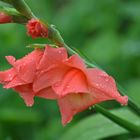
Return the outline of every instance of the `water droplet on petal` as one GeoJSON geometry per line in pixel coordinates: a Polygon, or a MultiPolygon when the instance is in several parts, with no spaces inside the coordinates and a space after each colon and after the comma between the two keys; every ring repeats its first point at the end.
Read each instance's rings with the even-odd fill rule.
{"type": "Polygon", "coordinates": [[[26,63],[21,64],[24,66],[26,66],[26,63]]]}
{"type": "Polygon", "coordinates": [[[70,88],[69,84],[68,86],[67,84],[66,88],[70,88]]]}
{"type": "Polygon", "coordinates": [[[41,72],[42,73],[44,73],[43,69],[41,72]]]}
{"type": "Polygon", "coordinates": [[[57,52],[60,54],[63,52],[60,50],[57,52]]]}
{"type": "Polygon", "coordinates": [[[30,107],[32,106],[32,103],[28,103],[27,106],[30,107]]]}
{"type": "Polygon", "coordinates": [[[105,78],[105,81],[108,82],[110,80],[107,78],[105,78]]]}
{"type": "Polygon", "coordinates": [[[97,87],[99,87],[99,84],[96,84],[97,87]]]}

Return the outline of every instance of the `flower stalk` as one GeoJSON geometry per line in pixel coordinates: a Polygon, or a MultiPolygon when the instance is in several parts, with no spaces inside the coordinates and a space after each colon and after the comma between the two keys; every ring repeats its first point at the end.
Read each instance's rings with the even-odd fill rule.
{"type": "Polygon", "coordinates": [[[36,18],[34,14],[33,14],[31,10],[25,2],[24,0],[0,0],[1,1],[7,3],[11,5],[24,16],[30,19],[32,18],[36,18]]]}
{"type": "Polygon", "coordinates": [[[16,9],[7,7],[0,6],[0,12],[2,12],[11,17],[11,19],[10,24],[12,22],[13,23],[26,24],[29,19],[29,18],[26,17],[20,14],[16,9]]]}
{"type": "Polygon", "coordinates": [[[98,105],[93,106],[95,107],[96,111],[100,112],[102,114],[114,122],[118,124],[126,129],[131,132],[136,133],[134,134],[140,135],[140,126],[134,124],[124,119],[117,116],[112,113],[107,111],[107,110],[102,107],[98,105]]]}

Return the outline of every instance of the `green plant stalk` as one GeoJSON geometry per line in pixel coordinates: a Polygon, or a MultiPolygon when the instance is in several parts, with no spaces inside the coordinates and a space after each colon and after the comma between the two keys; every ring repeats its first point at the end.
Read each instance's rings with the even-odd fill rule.
{"type": "Polygon", "coordinates": [[[8,4],[12,4],[12,0],[0,0],[1,1],[8,4]]]}
{"type": "Polygon", "coordinates": [[[36,18],[34,14],[33,14],[31,10],[25,2],[24,0],[0,0],[1,1],[8,4],[12,5],[18,12],[19,10],[19,13],[22,13],[20,14],[30,19],[32,18],[36,18]]]}
{"type": "MultiPolygon", "coordinates": [[[[109,111],[98,105],[95,106],[95,107],[98,112],[99,112],[116,123],[121,126],[125,128],[130,131],[131,131],[136,134],[139,134],[140,136],[140,127],[133,124],[113,114],[109,112],[109,111]]],[[[76,53],[77,54],[78,54],[77,51],[74,50],[67,46],[64,41],[60,34],[60,33],[54,26],[50,25],[46,27],[50,28],[49,29],[49,39],[53,42],[60,47],[66,47],[66,48],[71,55],[76,53]]],[[[25,4],[24,0],[18,0],[18,3],[17,0],[12,0],[13,2],[13,6],[22,14],[28,17],[29,18],[33,18],[35,17],[32,13],[30,9],[26,3],[25,4]]],[[[84,59],[86,64],[90,67],[95,67],[95,65],[90,62],[82,53],[81,56],[84,59]]],[[[130,103],[129,106],[130,107],[136,111],[132,105],[130,103]]],[[[134,102],[133,105],[137,106],[134,102]]]]}
{"type": "Polygon", "coordinates": [[[24,24],[28,22],[26,21],[30,20],[26,17],[20,14],[16,9],[7,7],[0,6],[0,12],[3,12],[12,17],[12,23],[17,23],[24,24]]]}
{"type": "Polygon", "coordinates": [[[18,11],[23,15],[28,18],[31,19],[32,18],[36,18],[29,7],[28,6],[25,2],[24,0],[0,0],[0,1],[10,4],[18,11]]]}
{"type": "Polygon", "coordinates": [[[129,131],[138,135],[140,135],[140,126],[138,126],[124,119],[119,117],[108,111],[102,107],[98,105],[95,105],[94,108],[97,109],[95,110],[99,112],[114,122],[125,128],[129,131]]]}

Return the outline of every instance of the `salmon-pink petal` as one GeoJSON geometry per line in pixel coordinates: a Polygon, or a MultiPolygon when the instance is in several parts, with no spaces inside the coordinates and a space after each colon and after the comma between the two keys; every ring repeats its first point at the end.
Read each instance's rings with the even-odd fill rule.
{"type": "Polygon", "coordinates": [[[117,90],[116,84],[114,79],[110,76],[105,73],[104,71],[94,68],[92,69],[88,69],[87,72],[87,78],[90,82],[90,84],[91,92],[97,90],[101,91],[100,92],[100,95],[96,94],[95,96],[100,96],[100,98],[102,97],[106,97],[114,99],[121,103],[121,104],[126,105],[128,100],[126,96],[122,97],[118,91],[117,90]]]}
{"type": "Polygon", "coordinates": [[[84,74],[79,70],[75,69],[71,69],[70,71],[66,73],[63,79],[59,82],[58,82],[52,86],[53,90],[61,97],[67,94],[74,93],[80,93],[78,92],[87,93],[89,91],[88,88],[87,82],[84,74]]]}
{"type": "Polygon", "coordinates": [[[11,69],[4,71],[0,72],[0,83],[4,83],[12,81],[16,74],[14,69],[12,67],[11,69]]]}
{"type": "Polygon", "coordinates": [[[47,87],[49,88],[46,88],[40,91],[35,95],[38,96],[42,98],[49,99],[57,99],[58,97],[56,93],[55,93],[51,87],[47,87]]]}
{"type": "Polygon", "coordinates": [[[8,88],[6,89],[10,88],[13,88],[17,86],[22,85],[24,86],[26,83],[22,80],[16,76],[12,79],[13,80],[5,84],[4,88],[8,88]]]}
{"type": "Polygon", "coordinates": [[[32,90],[32,85],[31,84],[27,84],[27,85],[18,86],[13,89],[18,92],[19,92],[19,95],[24,99],[24,103],[25,102],[27,106],[32,106],[34,103],[34,98],[35,94],[32,90]]]}
{"type": "Polygon", "coordinates": [[[84,110],[92,105],[93,105],[99,102],[98,100],[94,98],[91,94],[83,93],[79,93],[77,94],[70,94],[65,96],[65,97],[58,99],[58,103],[62,118],[62,124],[65,125],[72,120],[73,116],[79,112],[83,111],[84,110]]]}
{"type": "Polygon", "coordinates": [[[35,81],[34,79],[33,88],[35,92],[37,92],[42,89],[46,88],[56,83],[57,82],[58,82],[63,79],[63,78],[65,74],[68,70],[68,67],[62,67],[64,66],[60,67],[62,66],[58,67],[55,67],[47,71],[41,71],[39,74],[38,72],[35,81]]]}
{"type": "Polygon", "coordinates": [[[23,80],[28,83],[31,83],[33,81],[35,74],[37,65],[39,62],[42,55],[43,54],[41,50],[37,49],[35,50],[26,56],[16,61],[14,65],[15,68],[19,77],[23,80]]]}
{"type": "Polygon", "coordinates": [[[47,69],[51,66],[54,65],[58,65],[64,61],[66,58],[67,60],[68,55],[67,57],[67,52],[65,48],[53,48],[49,46],[46,46],[43,57],[42,58],[38,66],[38,69],[47,69]]]}
{"type": "Polygon", "coordinates": [[[36,69],[35,70],[36,65],[34,61],[29,62],[31,63],[26,63],[26,62],[22,64],[24,65],[21,65],[17,66],[18,74],[19,77],[23,80],[28,83],[31,83],[33,80],[35,75],[36,69]]]}
{"type": "Polygon", "coordinates": [[[111,95],[107,93],[102,91],[102,90],[95,88],[91,87],[91,89],[90,93],[98,102],[102,102],[108,100],[115,100],[119,102],[123,105],[126,105],[128,101],[128,97],[126,96],[121,96],[118,91],[114,91],[113,95],[111,97],[111,95]],[[115,93],[116,92],[118,93],[115,93]]]}
{"type": "Polygon", "coordinates": [[[96,85],[97,87],[102,86],[107,87],[112,90],[116,90],[116,85],[114,79],[110,76],[108,75],[103,71],[99,69],[95,68],[91,68],[87,69],[86,73],[87,77],[87,78],[92,85],[96,85]]]}
{"type": "Polygon", "coordinates": [[[10,64],[13,66],[14,66],[16,60],[15,57],[11,56],[7,56],[5,57],[9,63],[10,64]]]}
{"type": "Polygon", "coordinates": [[[76,55],[73,55],[70,57],[65,61],[64,60],[64,64],[69,66],[72,67],[82,70],[85,70],[86,66],[83,61],[79,56],[75,54],[76,55]]]}

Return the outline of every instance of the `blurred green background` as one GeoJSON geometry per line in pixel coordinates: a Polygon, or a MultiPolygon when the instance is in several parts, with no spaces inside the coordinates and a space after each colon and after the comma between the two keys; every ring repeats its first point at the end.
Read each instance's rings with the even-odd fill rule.
{"type": "MultiPolygon", "coordinates": [[[[38,1],[32,0],[26,0],[29,5],[36,15],[42,19],[57,26],[61,33],[66,43],[70,46],[75,48],[84,53],[89,57],[91,61],[96,62],[118,81],[125,89],[128,95],[136,101],[140,106],[140,0],[42,0],[38,1]]],[[[14,91],[3,89],[1,85],[0,90],[0,140],[73,140],[71,139],[80,140],[96,140],[100,139],[107,140],[127,140],[140,139],[140,138],[129,133],[124,129],[116,125],[101,115],[94,113],[94,112],[89,109],[75,116],[71,123],[64,127],[61,124],[61,117],[56,102],[48,100],[35,98],[35,106],[30,108],[26,107],[22,99],[14,91]]],[[[4,57],[7,55],[12,55],[18,58],[20,58],[33,50],[25,47],[26,45],[33,43],[49,43],[44,39],[37,39],[33,40],[26,35],[26,30],[23,25],[11,24],[7,24],[5,25],[0,25],[0,70],[4,70],[10,67],[4,57]]],[[[140,124],[140,119],[133,115],[127,107],[120,107],[120,105],[114,101],[110,101],[103,104],[108,109],[116,108],[115,113],[121,116],[138,124],[140,124]]]]}

